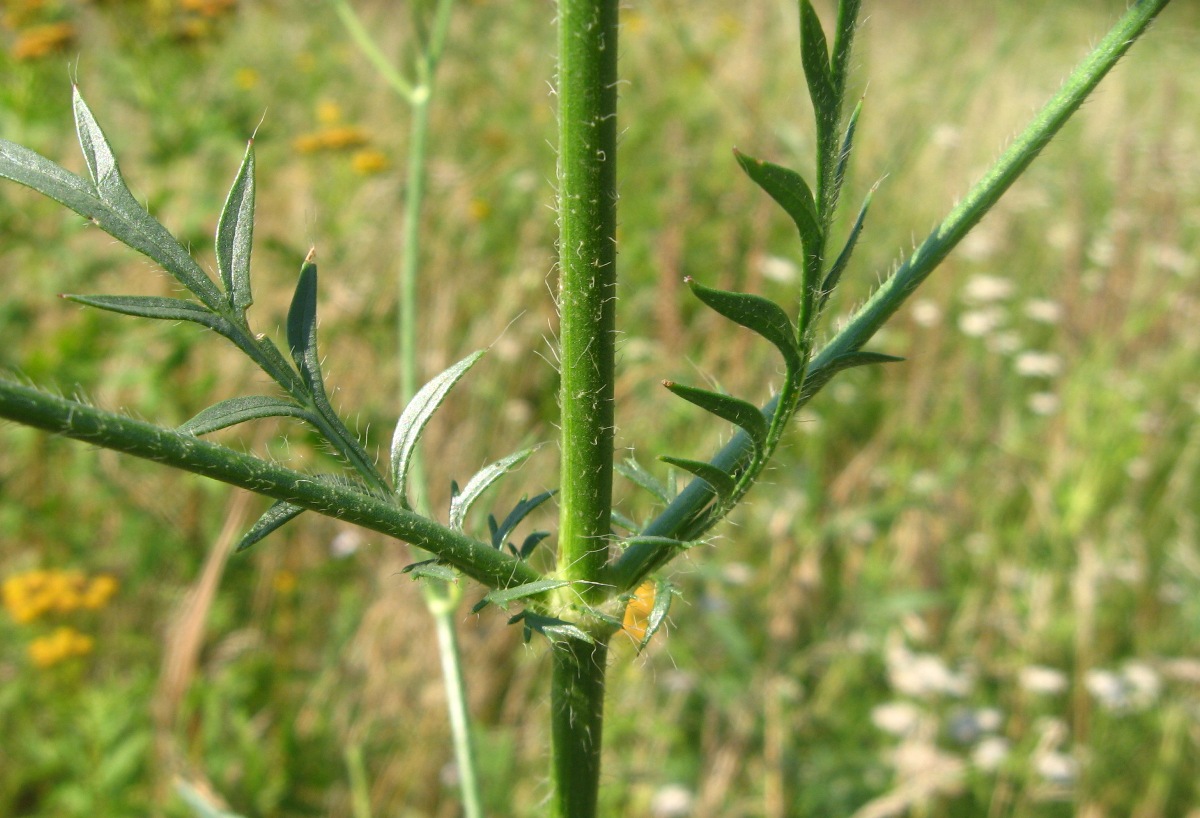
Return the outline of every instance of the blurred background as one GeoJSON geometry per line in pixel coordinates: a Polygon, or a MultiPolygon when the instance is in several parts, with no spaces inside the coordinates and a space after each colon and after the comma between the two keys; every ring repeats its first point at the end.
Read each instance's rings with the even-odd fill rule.
{"type": "MultiPolygon", "coordinates": [[[[1200,816],[1200,87],[1200,7],[1175,2],[1017,186],[870,347],[908,361],[840,375],[802,414],[770,475],[714,538],[669,569],[681,592],[667,628],[641,656],[619,635],[610,675],[603,814],[637,816],[1200,816]]],[[[308,515],[241,556],[227,552],[267,504],[242,492],[11,425],[0,426],[0,725],[0,816],[186,816],[173,776],[214,791],[243,816],[455,816],[457,800],[432,627],[399,543],[308,515]]],[[[278,338],[300,261],[314,244],[321,264],[321,348],[335,401],[379,450],[399,413],[394,319],[408,111],[375,74],[325,3],[235,0],[4,0],[0,20],[0,134],[82,172],[68,100],[75,79],[116,147],[132,191],[213,270],[212,231],[249,136],[255,134],[259,181],[251,323],[278,338]]],[[[665,479],[657,454],[705,457],[730,431],[662,390],[660,378],[710,384],[762,403],[779,375],[773,349],[697,305],[680,280],[792,299],[800,249],[788,218],[737,170],[731,147],[811,173],[812,122],[799,63],[794,3],[627,2],[623,38],[619,446],[665,479]]],[[[426,378],[482,345],[493,349],[436,416],[423,445],[437,507],[481,465],[555,433],[553,4],[477,0],[457,5],[434,108],[420,316],[426,378]]],[[[941,4],[868,1],[852,79],[866,96],[839,235],[871,185],[881,185],[834,314],[846,314],[950,208],[1124,9],[1125,1],[941,4]]],[[[57,293],[173,294],[178,288],[147,261],[49,201],[8,182],[0,187],[0,369],[50,389],[171,425],[220,399],[264,390],[264,377],[213,335],[77,308],[57,293]]],[[[460,622],[490,816],[539,816],[547,790],[547,655],[496,612],[466,613],[482,591],[470,588],[460,622]]],[[[215,437],[306,470],[332,467],[310,434],[295,424],[262,422],[215,437]]],[[[389,55],[408,53],[412,28],[408,4],[355,3],[389,55]]],[[[497,506],[556,485],[553,445],[506,482],[497,506]]],[[[619,481],[620,510],[640,520],[654,513],[649,496],[619,481]]],[[[552,528],[549,506],[533,522],[552,528]]]]}

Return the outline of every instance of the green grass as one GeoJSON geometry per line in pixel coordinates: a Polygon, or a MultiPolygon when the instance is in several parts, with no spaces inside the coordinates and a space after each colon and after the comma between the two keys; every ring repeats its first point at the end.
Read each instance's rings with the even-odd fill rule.
{"type": "MultiPolygon", "coordinates": [[[[712,543],[673,571],[683,591],[669,630],[643,657],[613,649],[603,814],[648,815],[671,784],[691,793],[695,816],[849,815],[873,799],[924,793],[931,799],[891,815],[1185,815],[1200,809],[1195,638],[1200,629],[1199,251],[1195,8],[1176,3],[1035,166],[874,346],[909,362],[846,375],[807,409],[774,473],[712,543]],[[954,729],[980,708],[995,708],[1011,753],[995,772],[980,769],[954,729]],[[1151,668],[1161,687],[1152,701],[1110,710],[1089,688],[1130,666],[1151,668]],[[894,702],[913,703],[918,724],[903,742],[872,724],[894,702]],[[1020,684],[1034,665],[1062,671],[1066,689],[1043,695],[1020,684]],[[1038,772],[1058,751],[1077,763],[1073,784],[1055,789],[1038,772]],[[969,293],[978,276],[1002,277],[1013,290],[988,307],[969,293]],[[921,695],[921,676],[942,664],[963,690],[921,695]],[[1057,324],[1027,315],[1032,298],[1058,304],[1057,324]]],[[[185,693],[168,708],[164,646],[229,517],[241,531],[262,507],[203,481],[6,426],[0,430],[0,577],[38,566],[117,574],[122,589],[103,611],[69,620],[96,639],[92,655],[43,670],[30,665],[25,646],[58,622],[0,620],[0,720],[9,738],[0,770],[0,813],[27,816],[186,814],[170,793],[171,773],[207,781],[244,815],[352,815],[347,750],[362,749],[373,815],[454,815],[433,635],[399,549],[369,537],[351,558],[329,556],[340,527],[313,517],[223,567],[185,693]]],[[[159,38],[134,39],[141,4],[62,5],[80,26],[78,79],[114,136],[130,186],[170,228],[204,249],[248,135],[258,126],[257,324],[282,323],[297,262],[314,242],[322,258],[322,347],[339,405],[360,407],[377,446],[396,412],[391,360],[401,169],[371,177],[355,173],[348,153],[299,155],[293,139],[316,130],[319,103],[332,100],[395,163],[403,156],[402,109],[321,9],[249,3],[204,40],[181,47],[166,22],[145,23],[159,38]]],[[[732,391],[760,382],[775,362],[684,296],[681,278],[788,297],[771,257],[791,252],[791,227],[737,170],[730,147],[786,163],[809,153],[810,126],[790,13],[765,2],[731,13],[718,3],[629,10],[623,44],[622,271],[618,445],[639,453],[707,451],[720,429],[662,395],[658,379],[715,380],[732,391]]],[[[435,508],[448,502],[448,481],[517,446],[556,417],[550,350],[553,281],[551,24],[543,5],[476,2],[457,9],[434,122],[425,261],[426,375],[495,340],[494,352],[430,428],[426,446],[455,469],[433,486],[435,508]]],[[[855,76],[870,82],[848,194],[860,196],[885,173],[845,293],[859,299],[965,189],[1125,4],[1107,1],[1015,9],[970,3],[946,20],[913,2],[869,5],[855,76]]],[[[251,371],[194,331],[82,311],[53,297],[57,292],[171,293],[165,278],[33,194],[0,187],[0,253],[7,291],[0,305],[0,367],[170,423],[255,384],[251,371]]],[[[513,650],[521,635],[498,615],[464,616],[466,672],[480,726],[488,815],[538,815],[545,794],[543,650],[513,650]]],[[[76,169],[62,57],[18,64],[1,55],[0,132],[76,169]]],[[[325,457],[298,427],[261,424],[244,444],[305,465],[325,457]]],[[[555,485],[553,454],[542,454],[519,475],[528,492],[555,485]]],[[[627,514],[647,514],[643,497],[620,485],[627,514]]]]}

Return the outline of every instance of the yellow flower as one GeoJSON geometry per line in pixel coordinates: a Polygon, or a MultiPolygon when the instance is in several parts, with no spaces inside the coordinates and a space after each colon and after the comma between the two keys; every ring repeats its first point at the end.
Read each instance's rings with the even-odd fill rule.
{"type": "Polygon", "coordinates": [[[94,646],[94,639],[71,628],[63,626],[56,629],[49,635],[32,640],[27,648],[31,660],[36,666],[46,668],[70,658],[86,655],[92,651],[94,646]]]}
{"type": "Polygon", "coordinates": [[[234,75],[234,82],[241,90],[251,90],[259,85],[261,78],[258,72],[252,68],[241,68],[236,71],[234,75]]]}
{"type": "Polygon", "coordinates": [[[351,159],[351,165],[354,171],[363,175],[369,175],[379,173],[387,169],[390,163],[386,155],[379,150],[368,148],[356,152],[351,159]]]}
{"type": "Polygon", "coordinates": [[[316,118],[321,124],[326,126],[333,125],[341,121],[342,117],[342,110],[340,106],[337,102],[330,100],[322,100],[318,102],[316,109],[316,118]]]}
{"type": "Polygon", "coordinates": [[[272,583],[276,592],[287,595],[291,593],[295,590],[298,581],[296,576],[292,571],[286,570],[280,570],[274,575],[272,583]]]}
{"type": "Polygon", "coordinates": [[[364,130],[355,126],[329,126],[319,131],[299,136],[294,140],[293,145],[298,152],[303,153],[343,150],[362,146],[368,142],[368,136],[364,130]]]}
{"type": "Polygon", "coordinates": [[[81,595],[80,600],[81,607],[91,610],[98,610],[104,607],[115,594],[119,586],[115,577],[104,573],[93,578],[81,595]]]}
{"type": "Polygon", "coordinates": [[[34,26],[24,30],[12,46],[12,57],[17,61],[34,60],[64,50],[74,41],[76,34],[74,26],[68,22],[61,22],[34,26]]]}
{"type": "Polygon", "coordinates": [[[181,10],[211,18],[217,17],[235,10],[238,0],[180,0],[179,6],[181,10]]]}
{"type": "Polygon", "coordinates": [[[480,222],[487,218],[491,214],[492,210],[490,203],[486,200],[481,198],[474,198],[469,202],[467,210],[469,218],[473,221],[480,222]]]}

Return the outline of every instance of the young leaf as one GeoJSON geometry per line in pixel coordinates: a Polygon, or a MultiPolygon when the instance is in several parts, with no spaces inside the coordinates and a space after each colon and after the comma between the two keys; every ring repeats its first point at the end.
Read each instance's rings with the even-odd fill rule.
{"type": "Polygon", "coordinates": [[[205,409],[183,424],[177,430],[199,436],[247,421],[261,418],[287,416],[301,419],[313,424],[315,419],[309,411],[289,401],[269,396],[248,396],[227,399],[205,409]]]}
{"type": "Polygon", "coordinates": [[[302,266],[287,318],[287,337],[292,357],[312,392],[323,392],[323,383],[321,378],[316,336],[317,328],[317,266],[312,260],[314,254],[310,251],[302,266]]]}
{"type": "Polygon", "coordinates": [[[445,399],[449,391],[484,354],[483,350],[477,351],[440,374],[425,385],[405,408],[398,421],[391,444],[391,468],[394,491],[403,507],[409,508],[406,492],[407,475],[415,448],[426,425],[436,410],[445,399]]]}
{"type": "Polygon", "coordinates": [[[411,573],[414,579],[429,579],[449,583],[455,583],[462,577],[455,569],[435,559],[411,564],[402,569],[402,573],[411,573]]]}
{"type": "Polygon", "coordinates": [[[801,0],[800,9],[800,23],[801,57],[811,99],[819,121],[836,123],[837,115],[837,99],[835,93],[828,49],[826,38],[817,13],[809,0],[801,0]]]}
{"type": "Polygon", "coordinates": [[[472,613],[477,613],[489,604],[493,604],[505,609],[509,603],[560,588],[570,584],[567,580],[555,579],[544,579],[506,589],[493,591],[486,596],[472,608],[472,613]]]}
{"type": "Polygon", "coordinates": [[[462,531],[466,516],[471,507],[484,491],[506,473],[514,468],[533,454],[537,447],[529,447],[493,463],[476,473],[460,491],[452,496],[449,520],[450,527],[462,531]]]}
{"type": "Polygon", "coordinates": [[[528,535],[517,552],[517,556],[522,560],[527,559],[536,547],[544,540],[550,536],[549,532],[535,531],[528,535]]]}
{"type": "Polygon", "coordinates": [[[711,463],[667,456],[659,456],[660,460],[689,472],[702,480],[712,488],[719,498],[724,499],[733,495],[736,485],[736,479],[711,463]]]}
{"type": "Polygon", "coordinates": [[[250,260],[252,248],[255,196],[255,156],[251,139],[227,198],[218,223],[215,243],[217,264],[231,306],[239,313],[243,313],[253,302],[250,283],[250,260]]]}
{"type": "Polygon", "coordinates": [[[875,352],[863,351],[856,351],[839,356],[829,363],[829,375],[843,370],[860,366],[899,362],[903,362],[905,358],[875,352]]]}
{"type": "Polygon", "coordinates": [[[500,548],[514,529],[523,521],[525,517],[557,493],[556,490],[548,490],[537,495],[531,499],[524,498],[511,510],[502,523],[496,525],[494,517],[489,516],[489,523],[492,545],[496,548],[500,548]]]}
{"type": "Polygon", "coordinates": [[[185,249],[132,195],[125,184],[111,146],[76,87],[73,91],[73,104],[79,141],[99,200],[86,212],[77,208],[71,201],[59,200],[91,219],[116,238],[158,262],[211,309],[216,310],[221,300],[220,291],[185,249]]]}
{"type": "Polygon", "coordinates": [[[823,309],[829,297],[837,286],[841,276],[848,264],[864,225],[866,216],[872,200],[875,187],[868,192],[865,198],[850,232],[845,245],[826,275],[821,286],[817,304],[818,312],[823,309]]]}
{"type": "Polygon", "coordinates": [[[670,503],[674,496],[670,489],[660,481],[634,458],[629,457],[622,463],[614,464],[614,470],[619,474],[652,494],[657,500],[665,505],[670,503]]]}
{"type": "Polygon", "coordinates": [[[641,526],[633,520],[614,508],[611,512],[611,520],[614,527],[622,529],[627,532],[634,533],[640,530],[641,526]]]}
{"type": "Polygon", "coordinates": [[[279,528],[305,511],[305,508],[281,500],[276,502],[268,509],[242,538],[236,548],[236,552],[241,552],[249,548],[279,528]]]}
{"type": "Polygon", "coordinates": [[[664,380],[663,385],[674,394],[707,411],[745,430],[759,452],[764,449],[768,434],[768,421],[756,405],[731,396],[687,386],[664,380]]]}
{"type": "Polygon", "coordinates": [[[841,190],[852,152],[857,125],[863,106],[861,98],[852,112],[846,127],[842,141],[834,177],[833,189],[834,197],[831,205],[836,207],[837,197],[841,190]]]}
{"type": "Polygon", "coordinates": [[[822,242],[822,231],[814,198],[810,188],[801,175],[794,171],[775,164],[750,157],[734,149],[734,153],[739,164],[750,178],[774,199],[790,216],[797,227],[805,252],[810,255],[818,253],[822,242]]]}
{"type": "Polygon", "coordinates": [[[117,313],[139,317],[167,320],[193,322],[214,330],[223,335],[227,335],[231,330],[227,321],[200,304],[182,299],[154,296],[119,296],[63,294],[63,298],[78,303],[117,313]]]}
{"type": "Polygon", "coordinates": [[[521,621],[524,627],[524,639],[527,644],[535,631],[544,636],[551,642],[561,642],[573,639],[593,644],[595,640],[576,625],[558,618],[537,614],[529,610],[525,610],[509,619],[509,625],[521,621]]]}
{"type": "Polygon", "coordinates": [[[677,590],[665,579],[660,579],[656,581],[654,603],[647,618],[643,636],[637,647],[639,654],[648,645],[653,636],[657,633],[669,612],[670,606],[673,598],[677,590]]]}
{"type": "Polygon", "coordinates": [[[707,288],[688,277],[684,280],[697,297],[708,306],[727,318],[758,333],[776,346],[782,354],[789,370],[799,372],[803,367],[803,357],[796,339],[794,329],[787,315],[779,305],[763,297],[751,294],[730,292],[707,288]]]}

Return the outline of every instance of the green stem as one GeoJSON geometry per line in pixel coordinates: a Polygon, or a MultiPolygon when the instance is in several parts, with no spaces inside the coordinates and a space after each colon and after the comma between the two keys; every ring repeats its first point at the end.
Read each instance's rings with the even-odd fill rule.
{"type": "MultiPolygon", "coordinates": [[[[417,296],[420,266],[421,215],[425,191],[430,110],[434,95],[436,70],[447,39],[453,0],[438,0],[432,32],[416,60],[416,83],[411,83],[393,67],[345,0],[335,0],[335,9],[362,52],[411,108],[402,230],[402,252],[398,283],[397,333],[399,356],[400,405],[407,405],[419,389],[417,296]]],[[[454,615],[462,596],[461,586],[429,579],[422,583],[422,595],[435,623],[464,818],[483,818],[483,802],[454,615]]],[[[427,482],[421,458],[415,455],[410,466],[408,484],[415,496],[415,509],[426,517],[431,516],[427,482]]]]}
{"type": "MultiPolygon", "coordinates": [[[[1013,184],[1154,19],[1171,0],[1141,0],[1126,12],[994,165],[907,260],[880,286],[833,338],[811,359],[798,406],[810,400],[837,372],[839,359],[862,348],[889,318],[1013,184]]],[[[703,532],[688,531],[688,526],[713,499],[713,493],[702,481],[694,480],[640,533],[662,537],[694,537],[703,532]]],[[[629,547],[610,569],[608,579],[618,593],[636,587],[648,574],[668,563],[679,551],[641,542],[629,547]]],[[[752,453],[749,437],[741,431],[710,460],[728,473],[748,463],[752,453]]],[[[772,416],[779,401],[771,400],[762,410],[772,416]]]]}
{"type": "Polygon", "coordinates": [[[280,500],[420,546],[490,588],[505,588],[545,579],[524,562],[429,519],[396,506],[389,497],[380,497],[362,489],[321,480],[307,474],[185,434],[56,396],[0,378],[0,417],[210,478],[280,500]]]}
{"type": "Polygon", "coordinates": [[[477,762],[466,687],[462,671],[461,652],[459,647],[455,617],[462,594],[461,585],[441,583],[428,585],[423,591],[426,603],[435,621],[449,718],[458,776],[458,784],[466,818],[483,818],[482,792],[477,766],[477,762]]]}
{"type": "MultiPolygon", "coordinates": [[[[575,582],[564,592],[562,616],[574,618],[587,630],[586,616],[575,609],[576,599],[600,600],[607,592],[600,584],[608,561],[612,500],[616,303],[616,210],[618,0],[558,0],[559,56],[557,81],[559,129],[558,171],[561,448],[560,524],[558,550],[558,575],[575,582]]],[[[607,633],[594,642],[567,637],[552,646],[552,814],[558,818],[591,818],[596,815],[599,781],[607,633]]]]}
{"type": "Polygon", "coordinates": [[[584,596],[593,594],[586,584],[599,578],[607,561],[610,529],[614,428],[613,411],[616,274],[617,0],[560,0],[558,7],[559,43],[558,89],[559,143],[558,171],[560,356],[561,376],[561,508],[558,553],[559,576],[584,582],[584,596]]]}
{"type": "Polygon", "coordinates": [[[588,643],[574,638],[554,643],[552,650],[551,710],[552,728],[552,771],[554,790],[550,814],[556,818],[594,818],[597,814],[602,736],[604,691],[607,645],[601,642],[588,643]]]}

